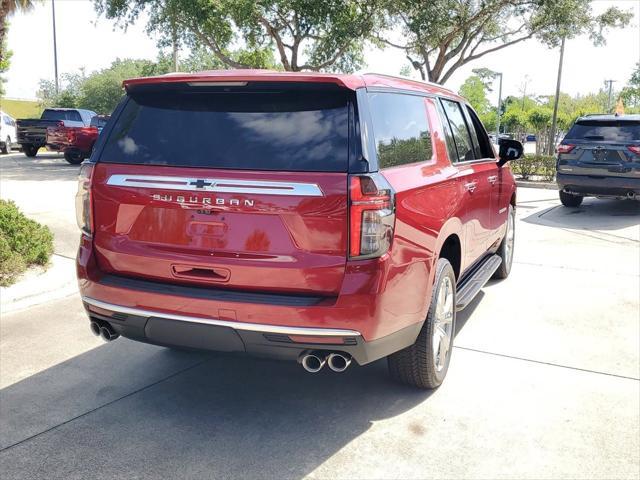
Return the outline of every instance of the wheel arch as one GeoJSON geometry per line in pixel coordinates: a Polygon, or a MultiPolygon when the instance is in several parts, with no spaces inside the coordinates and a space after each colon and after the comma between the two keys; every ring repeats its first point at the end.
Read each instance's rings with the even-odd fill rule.
{"type": "Polygon", "coordinates": [[[457,280],[459,279],[462,267],[462,262],[464,251],[464,247],[462,231],[462,224],[458,218],[451,218],[442,228],[438,236],[435,252],[434,261],[434,265],[438,258],[446,258],[451,263],[457,280]]]}

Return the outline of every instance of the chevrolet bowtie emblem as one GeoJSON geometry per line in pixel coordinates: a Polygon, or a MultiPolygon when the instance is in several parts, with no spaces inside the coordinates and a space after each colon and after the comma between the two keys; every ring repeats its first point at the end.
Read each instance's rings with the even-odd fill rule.
{"type": "Polygon", "coordinates": [[[213,184],[212,182],[208,182],[205,180],[201,179],[197,179],[197,180],[190,182],[189,185],[192,185],[196,187],[197,188],[203,188],[207,186],[212,186],[213,184]]]}

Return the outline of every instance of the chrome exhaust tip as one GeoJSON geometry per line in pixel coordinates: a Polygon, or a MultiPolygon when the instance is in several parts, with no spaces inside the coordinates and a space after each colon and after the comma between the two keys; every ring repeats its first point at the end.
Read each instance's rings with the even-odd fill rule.
{"type": "Polygon", "coordinates": [[[316,352],[309,353],[304,353],[301,358],[301,363],[304,369],[308,372],[312,373],[316,373],[320,371],[324,366],[326,362],[326,357],[320,353],[316,352]]]}
{"type": "Polygon", "coordinates": [[[92,333],[96,336],[100,336],[101,334],[101,328],[98,322],[94,321],[91,321],[90,324],[90,329],[92,333]]]}
{"type": "Polygon", "coordinates": [[[106,324],[100,328],[100,334],[103,339],[104,340],[108,342],[112,341],[118,338],[119,334],[115,332],[115,330],[108,324],[106,324]]]}
{"type": "Polygon", "coordinates": [[[329,367],[332,371],[340,373],[345,371],[349,366],[352,360],[351,356],[347,354],[337,353],[331,353],[327,359],[327,363],[329,367]]]}

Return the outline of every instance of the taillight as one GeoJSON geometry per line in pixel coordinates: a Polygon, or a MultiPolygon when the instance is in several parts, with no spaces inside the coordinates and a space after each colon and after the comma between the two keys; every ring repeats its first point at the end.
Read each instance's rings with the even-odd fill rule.
{"type": "Polygon", "coordinates": [[[631,152],[637,155],[640,155],[640,145],[632,145],[627,147],[631,152]]]}
{"type": "Polygon", "coordinates": [[[91,198],[91,192],[90,187],[93,168],[93,164],[84,164],[81,167],[78,179],[78,188],[76,196],[76,215],[77,223],[82,232],[88,235],[92,235],[93,231],[93,224],[91,198]]]}
{"type": "Polygon", "coordinates": [[[557,153],[562,154],[568,153],[572,151],[575,147],[575,145],[566,144],[562,144],[557,146],[556,151],[557,153]]]}
{"type": "Polygon", "coordinates": [[[67,141],[68,143],[73,144],[75,141],[75,129],[73,128],[66,128],[65,130],[67,141]]]}
{"type": "Polygon", "coordinates": [[[393,189],[381,174],[375,173],[371,174],[350,176],[350,226],[349,249],[350,257],[358,259],[379,257],[388,251],[391,245],[395,221],[395,201],[393,189]]]}

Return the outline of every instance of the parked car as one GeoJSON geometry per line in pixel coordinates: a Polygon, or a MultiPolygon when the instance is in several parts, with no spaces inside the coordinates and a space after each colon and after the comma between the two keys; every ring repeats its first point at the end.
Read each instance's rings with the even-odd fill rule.
{"type": "Polygon", "coordinates": [[[68,163],[73,164],[79,164],[85,159],[89,157],[100,132],[110,116],[97,115],[91,118],[90,127],[64,126],[64,125],[47,128],[46,144],[48,149],[54,151],[63,152],[64,156],[68,163]]]}
{"type": "Polygon", "coordinates": [[[5,154],[11,153],[13,147],[17,145],[16,122],[11,116],[0,110],[0,151],[5,154]]]}
{"type": "Polygon", "coordinates": [[[29,157],[35,157],[39,149],[46,145],[47,128],[63,126],[70,127],[89,127],[91,118],[97,114],[92,111],[80,109],[58,108],[46,108],[39,119],[23,119],[17,121],[17,130],[18,142],[22,147],[23,152],[29,157]]]}
{"type": "Polygon", "coordinates": [[[578,207],[586,196],[622,198],[638,198],[640,194],[640,115],[591,115],[579,118],[568,132],[557,148],[557,182],[562,205],[569,207],[578,207]]]}
{"type": "Polygon", "coordinates": [[[437,85],[384,76],[232,71],[161,76],[124,81],[126,96],[96,144],[94,154],[81,168],[76,205],[82,236],[76,263],[80,290],[92,331],[107,340],[123,337],[164,346],[248,353],[298,361],[310,373],[327,366],[335,372],[344,371],[354,360],[360,366],[387,356],[391,376],[399,381],[422,388],[436,388],[445,378],[451,357],[457,312],[467,307],[489,277],[507,278],[513,258],[516,185],[507,162],[523,154],[520,142],[502,139],[498,158],[476,113],[461,97],[437,85]]]}
{"type": "Polygon", "coordinates": [[[533,134],[527,134],[525,140],[527,142],[535,142],[536,140],[536,136],[533,134]]]}

